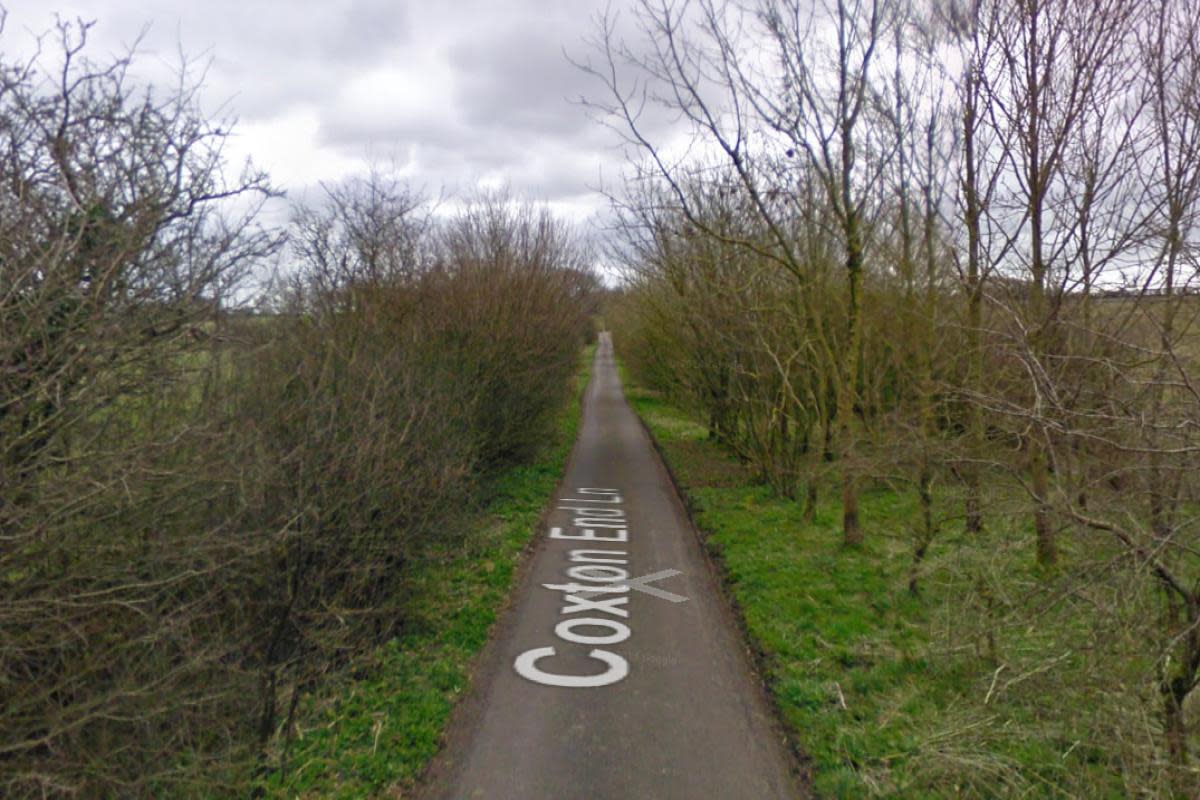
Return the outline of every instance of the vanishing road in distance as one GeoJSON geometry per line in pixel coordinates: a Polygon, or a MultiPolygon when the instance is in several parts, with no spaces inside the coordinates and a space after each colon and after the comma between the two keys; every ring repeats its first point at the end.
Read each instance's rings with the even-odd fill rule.
{"type": "Polygon", "coordinates": [[[579,441],[513,601],[482,657],[473,692],[456,710],[445,749],[434,762],[422,795],[428,798],[510,800],[639,800],[803,797],[791,756],[750,667],[748,655],[668,475],[644,430],[622,395],[608,333],[601,336],[586,397],[579,441]]]}

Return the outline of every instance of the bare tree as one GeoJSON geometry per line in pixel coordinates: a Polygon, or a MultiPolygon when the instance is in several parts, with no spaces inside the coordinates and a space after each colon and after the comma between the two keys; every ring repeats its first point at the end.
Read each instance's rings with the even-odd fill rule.
{"type": "Polygon", "coordinates": [[[46,49],[24,63],[0,62],[0,487],[0,636],[0,757],[5,795],[163,791],[188,779],[176,754],[195,746],[200,769],[214,757],[235,761],[235,746],[225,750],[220,733],[240,724],[224,714],[244,687],[219,631],[230,632],[230,575],[263,551],[259,542],[239,548],[201,496],[213,491],[214,431],[196,408],[216,391],[214,350],[246,274],[277,249],[280,236],[255,224],[257,208],[273,191],[262,173],[248,168],[230,176],[223,150],[229,125],[207,119],[196,106],[196,86],[185,70],[177,86],[162,93],[139,87],[128,76],[132,55],[96,64],[86,56],[90,24],[63,22],[42,41],[46,49]],[[174,717],[181,706],[196,709],[185,725],[174,717]]]}
{"type": "MultiPolygon", "coordinates": [[[[1030,360],[1039,362],[1058,345],[1063,297],[1080,277],[1076,260],[1079,217],[1063,213],[1055,205],[1064,184],[1073,141],[1095,111],[1102,86],[1126,52],[1125,41],[1134,25],[1132,5],[1116,1],[1101,5],[1041,0],[997,5],[997,24],[989,27],[995,43],[989,48],[992,60],[983,66],[987,90],[986,123],[1007,146],[998,156],[1003,166],[1003,198],[993,198],[986,211],[1005,233],[1009,275],[1023,280],[1020,298],[1006,301],[1020,340],[1018,345],[1030,360]]],[[[1030,491],[1035,500],[1034,519],[1039,563],[1051,566],[1056,560],[1055,522],[1050,510],[1050,458],[1044,430],[1025,437],[1030,491]]],[[[1040,394],[1030,400],[1036,407],[1040,394]]]]}
{"type": "Polygon", "coordinates": [[[601,81],[609,97],[588,103],[607,123],[618,128],[666,182],[689,223],[705,234],[748,249],[783,268],[803,284],[809,268],[789,235],[788,217],[805,210],[804,197],[790,186],[799,175],[812,178],[820,188],[841,250],[845,279],[843,307],[844,327],[834,342],[825,330],[818,333],[836,389],[834,448],[841,463],[844,540],[851,546],[862,542],[854,450],[856,397],[862,342],[862,294],[874,190],[882,179],[885,152],[874,148],[866,118],[871,111],[877,50],[888,22],[883,5],[876,2],[839,2],[814,8],[803,2],[765,2],[749,7],[711,0],[673,4],[645,0],[638,5],[638,26],[649,40],[646,54],[616,41],[614,19],[604,18],[596,45],[601,63],[585,62],[580,66],[601,81]],[[769,236],[762,241],[724,235],[707,224],[688,196],[681,171],[660,142],[653,141],[641,118],[649,102],[682,114],[702,146],[711,148],[725,160],[769,236]],[[770,43],[771,60],[767,63],[753,55],[764,40],[770,43]],[[829,33],[836,43],[832,49],[822,50],[816,32],[829,33]],[[694,36],[686,26],[694,20],[694,36]]]}

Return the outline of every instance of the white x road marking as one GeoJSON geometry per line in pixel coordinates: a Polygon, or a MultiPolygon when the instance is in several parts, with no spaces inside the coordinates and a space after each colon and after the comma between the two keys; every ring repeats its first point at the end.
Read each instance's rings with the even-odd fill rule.
{"type": "Polygon", "coordinates": [[[679,570],[668,569],[625,581],[617,581],[606,585],[602,588],[573,593],[577,598],[590,599],[600,595],[624,589],[630,589],[648,594],[675,603],[685,602],[689,598],[649,585],[653,582],[677,575],[682,574],[679,570]]]}

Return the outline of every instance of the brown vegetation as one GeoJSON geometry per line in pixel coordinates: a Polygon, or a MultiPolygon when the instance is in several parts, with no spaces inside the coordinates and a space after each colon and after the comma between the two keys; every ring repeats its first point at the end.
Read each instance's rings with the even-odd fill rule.
{"type": "MultiPolygon", "coordinates": [[[[1186,711],[1200,677],[1200,534],[1195,522],[1197,440],[1196,215],[1200,205],[1200,15],[1190,0],[1088,3],[1060,0],[905,3],[699,0],[680,4],[644,0],[635,5],[643,42],[617,40],[613,19],[602,20],[595,59],[582,65],[603,83],[591,109],[629,142],[635,175],[616,199],[624,236],[617,254],[629,268],[626,294],[615,312],[620,348],[642,381],[710,420],[710,433],[733,448],[778,492],[813,505],[827,471],[839,474],[845,544],[860,544],[857,485],[911,486],[922,510],[912,533],[910,592],[920,594],[924,558],[943,527],[958,520],[969,535],[988,525],[988,497],[1019,508],[1032,527],[1033,554],[1051,591],[1091,593],[1104,581],[1114,592],[1157,596],[1157,618],[1128,617],[1114,605],[1093,607],[1146,645],[1130,658],[1149,665],[1164,773],[1180,797],[1196,786],[1195,724],[1186,711]],[[644,113],[656,104],[683,118],[696,138],[689,158],[651,137],[644,113]],[[954,515],[934,513],[938,494],[960,498],[954,515]]],[[[995,607],[993,579],[980,568],[977,597],[963,598],[963,618],[995,607]]]]}
{"type": "Polygon", "coordinates": [[[318,205],[296,209],[287,252],[292,268],[270,299],[271,314],[229,314],[251,294],[246,277],[284,247],[284,235],[256,224],[258,205],[274,193],[264,175],[247,169],[231,180],[221,152],[229,129],[199,113],[191,86],[165,95],[140,90],[125,77],[129,59],[96,65],[85,58],[86,26],[60,26],[61,72],[46,72],[46,59],[0,66],[0,792],[4,797],[246,795],[261,773],[306,687],[404,625],[406,553],[448,529],[489,476],[539,447],[565,397],[587,326],[587,253],[569,230],[543,212],[500,197],[472,200],[446,224],[434,220],[425,202],[382,174],[332,187],[318,205]]]}

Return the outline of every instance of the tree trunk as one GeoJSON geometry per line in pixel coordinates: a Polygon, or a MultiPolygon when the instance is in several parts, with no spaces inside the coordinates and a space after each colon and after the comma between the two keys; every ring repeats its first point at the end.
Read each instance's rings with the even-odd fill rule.
{"type": "MultiPolygon", "coordinates": [[[[981,209],[976,165],[975,136],[977,121],[976,106],[979,88],[971,65],[968,69],[965,82],[965,96],[963,123],[964,159],[965,174],[963,182],[964,220],[968,238],[967,267],[967,351],[968,364],[967,390],[978,393],[981,389],[983,367],[980,343],[982,322],[981,209]]],[[[977,534],[983,530],[980,471],[978,463],[968,463],[963,471],[965,487],[965,526],[968,533],[977,534]]],[[[978,459],[982,456],[984,441],[984,422],[978,396],[969,400],[967,441],[969,458],[978,459]]]]}
{"type": "Polygon", "coordinates": [[[909,593],[914,596],[919,595],[919,569],[924,559],[936,533],[934,525],[932,509],[932,475],[926,461],[922,465],[918,483],[918,489],[922,521],[921,528],[917,531],[910,571],[908,586],[909,593]]]}
{"type": "Polygon", "coordinates": [[[1037,562],[1040,566],[1047,567],[1053,566],[1057,561],[1057,545],[1052,516],[1047,499],[1049,488],[1049,471],[1045,449],[1041,441],[1036,438],[1030,438],[1030,473],[1032,489],[1035,495],[1034,522],[1036,537],[1036,552],[1037,562]]]}
{"type": "MultiPolygon", "coordinates": [[[[1029,216],[1031,288],[1028,349],[1031,359],[1044,363],[1052,345],[1051,329],[1054,323],[1046,302],[1048,264],[1045,259],[1044,244],[1045,206],[1050,169],[1042,150],[1043,136],[1041,113],[1041,99],[1048,90],[1043,84],[1042,65],[1027,54],[1026,71],[1026,95],[1029,105],[1024,144],[1028,161],[1026,179],[1028,190],[1027,207],[1029,216]]],[[[1037,540],[1036,549],[1037,563],[1044,567],[1053,566],[1057,560],[1057,542],[1049,505],[1049,465],[1047,447],[1035,432],[1029,437],[1030,459],[1030,480],[1035,497],[1034,524],[1037,540]]],[[[1039,54],[1039,15],[1036,10],[1029,17],[1028,54],[1039,54]]]]}
{"type": "Polygon", "coordinates": [[[1181,798],[1194,797],[1196,789],[1188,765],[1189,760],[1188,729],[1183,703],[1188,692],[1179,693],[1182,681],[1177,678],[1162,687],[1164,703],[1164,728],[1171,771],[1171,782],[1173,791],[1181,798]]]}
{"type": "Polygon", "coordinates": [[[858,490],[852,457],[854,401],[861,341],[861,311],[860,294],[862,275],[863,255],[856,214],[848,209],[846,223],[847,249],[847,298],[848,332],[842,364],[837,401],[837,451],[841,469],[843,520],[843,541],[846,546],[859,547],[864,541],[858,514],[858,490]]]}

